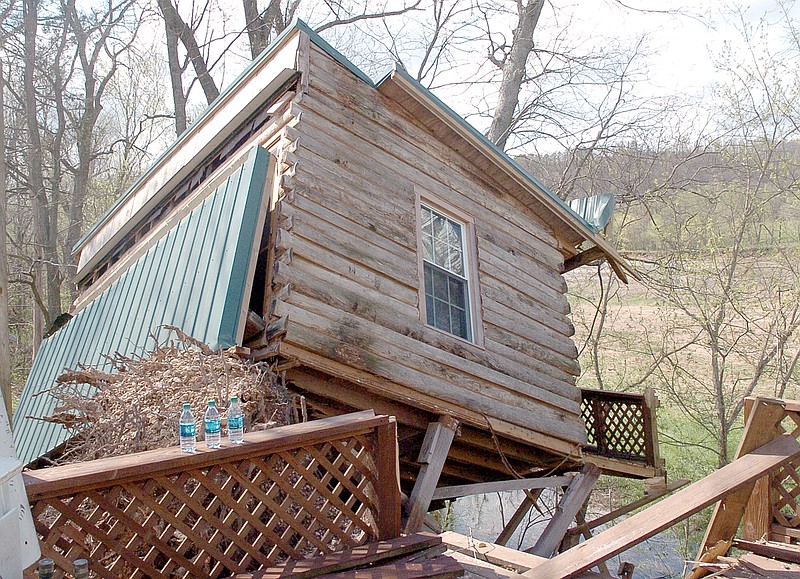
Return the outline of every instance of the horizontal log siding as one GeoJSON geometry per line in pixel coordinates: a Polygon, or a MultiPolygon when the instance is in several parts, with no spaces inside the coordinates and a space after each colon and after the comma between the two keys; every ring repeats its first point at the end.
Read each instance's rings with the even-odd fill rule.
{"type": "Polygon", "coordinates": [[[574,382],[578,369],[564,281],[558,272],[563,258],[551,230],[510,196],[497,194],[469,170],[467,161],[399,112],[395,104],[355,78],[312,45],[309,89],[300,102],[301,121],[286,134],[296,144],[285,160],[296,168],[285,184],[289,193],[279,206],[281,226],[273,285],[283,287],[292,284],[285,300],[276,302],[274,316],[288,316],[285,342],[398,383],[439,400],[457,414],[460,407],[572,443],[584,442],[584,429],[579,417],[580,396],[574,382]],[[424,325],[419,318],[415,193],[441,198],[474,218],[478,247],[480,303],[485,339],[484,348],[468,344],[424,325]]]}

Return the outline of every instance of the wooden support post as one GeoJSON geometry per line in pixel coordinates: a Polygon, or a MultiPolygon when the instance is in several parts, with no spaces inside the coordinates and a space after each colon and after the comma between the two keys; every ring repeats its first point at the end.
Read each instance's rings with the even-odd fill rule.
{"type": "Polygon", "coordinates": [[[417,532],[421,529],[439,479],[452,442],[459,424],[457,420],[450,416],[441,416],[438,422],[429,424],[420,452],[418,460],[422,465],[410,498],[406,506],[408,515],[404,530],[406,534],[417,532]]]}
{"type": "Polygon", "coordinates": [[[582,471],[573,479],[559,503],[553,516],[534,546],[525,551],[539,556],[548,558],[554,555],[572,522],[587,500],[601,472],[597,466],[591,463],[586,463],[582,471]]]}
{"type": "MultiPolygon", "coordinates": [[[[770,530],[772,521],[772,498],[771,493],[772,475],[767,475],[756,482],[744,512],[741,530],[741,538],[747,541],[759,541],[769,539],[770,530]]],[[[746,398],[744,406],[744,419],[746,424],[753,410],[756,398],[746,398]]]]}
{"type": "Polygon", "coordinates": [[[544,489],[535,489],[527,494],[517,509],[503,529],[494,544],[505,546],[530,510],[535,504],[544,489]]]}
{"type": "MultiPolygon", "coordinates": [[[[590,539],[593,535],[589,529],[585,517],[587,509],[586,502],[576,515],[575,519],[578,526],[581,530],[579,533],[567,533],[562,541],[559,552],[565,551],[579,544],[578,534],[582,534],[585,539],[590,539]]],[[[596,567],[602,576],[611,576],[608,568],[605,562],[599,562],[596,567]]]]}
{"type": "Polygon", "coordinates": [[[660,452],[658,439],[657,416],[657,409],[659,406],[659,401],[653,388],[647,387],[643,393],[643,405],[642,409],[645,428],[645,442],[647,459],[654,467],[659,476],[665,476],[666,470],[664,461],[660,456],[660,452]]]}
{"type": "MultiPolygon", "coordinates": [[[[697,555],[698,562],[708,549],[722,541],[729,543],[734,538],[755,485],[754,481],[727,496],[716,505],[697,555]]],[[[735,461],[780,435],[780,424],[786,414],[782,401],[757,397],[752,403],[752,409],[747,419],[744,432],[735,456],[735,461]]],[[[697,579],[707,574],[703,568],[697,567],[686,578],[697,579]]]]}
{"type": "Polygon", "coordinates": [[[386,425],[377,428],[376,445],[375,451],[377,471],[380,476],[376,490],[378,509],[377,517],[378,539],[384,541],[399,537],[401,532],[401,502],[399,472],[399,462],[397,442],[397,425],[395,417],[391,417],[386,425]]]}

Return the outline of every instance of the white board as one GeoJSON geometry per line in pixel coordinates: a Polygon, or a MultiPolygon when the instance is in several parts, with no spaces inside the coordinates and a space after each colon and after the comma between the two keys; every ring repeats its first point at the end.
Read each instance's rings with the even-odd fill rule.
{"type": "Polygon", "coordinates": [[[0,579],[15,579],[22,576],[23,570],[37,561],[40,556],[39,546],[22,477],[22,465],[16,456],[11,429],[2,395],[0,395],[0,579]]]}

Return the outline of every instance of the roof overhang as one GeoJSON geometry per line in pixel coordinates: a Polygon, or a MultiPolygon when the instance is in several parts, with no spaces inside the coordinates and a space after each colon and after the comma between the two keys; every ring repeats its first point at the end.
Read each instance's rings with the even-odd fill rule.
{"type": "Polygon", "coordinates": [[[628,275],[640,280],[639,275],[605,238],[597,232],[568,206],[500,149],[401,69],[395,69],[377,84],[378,91],[396,102],[424,124],[437,135],[477,165],[484,175],[489,175],[504,184],[505,188],[552,226],[557,238],[566,246],[561,249],[572,256],[579,254],[578,247],[587,243],[598,257],[604,257],[621,280],[627,283],[628,275]]]}
{"type": "Polygon", "coordinates": [[[155,207],[200,163],[212,153],[225,135],[243,122],[298,70],[298,46],[301,29],[296,27],[289,29],[270,46],[261,57],[254,61],[154,163],[128,190],[88,231],[73,248],[73,254],[79,257],[75,279],[80,280],[155,207]]]}

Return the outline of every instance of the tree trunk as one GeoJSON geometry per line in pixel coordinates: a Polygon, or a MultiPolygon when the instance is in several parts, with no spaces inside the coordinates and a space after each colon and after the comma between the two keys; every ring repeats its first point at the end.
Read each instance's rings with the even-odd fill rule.
{"type": "Polygon", "coordinates": [[[269,40],[269,27],[265,17],[260,16],[258,8],[257,0],[242,0],[243,9],[246,23],[246,28],[250,45],[251,57],[253,60],[267,47],[269,40]]]}
{"type": "MultiPolygon", "coordinates": [[[[54,256],[54,252],[48,255],[49,239],[51,228],[47,194],[45,189],[43,173],[43,155],[37,116],[37,106],[35,86],[36,40],[38,25],[38,0],[24,0],[23,6],[24,56],[24,99],[26,134],[28,139],[26,154],[29,193],[31,197],[33,213],[34,258],[33,271],[34,283],[40,292],[43,286],[43,264],[47,263],[47,277],[51,279],[51,266],[48,257],[54,256]]],[[[34,305],[33,326],[33,355],[37,351],[42,339],[44,326],[49,324],[50,317],[49,306],[51,305],[50,284],[46,283],[45,298],[48,308],[42,310],[34,305]]],[[[57,277],[57,272],[53,272],[53,277],[57,277]]]]}
{"type": "Polygon", "coordinates": [[[166,33],[166,38],[168,62],[175,116],[175,123],[176,135],[180,136],[187,129],[187,118],[186,107],[187,101],[182,82],[182,77],[183,69],[180,64],[177,50],[179,39],[177,34],[165,19],[164,21],[166,33]]]}
{"type": "Polygon", "coordinates": [[[172,28],[179,38],[187,51],[188,55],[204,93],[208,104],[214,101],[219,96],[219,91],[209,71],[206,60],[196,40],[193,30],[181,17],[171,0],[158,0],[158,5],[167,26],[172,28]]]}
{"type": "Polygon", "coordinates": [[[519,100],[519,95],[526,72],[528,58],[533,50],[533,35],[542,11],[544,0],[528,0],[528,5],[524,4],[519,0],[518,5],[519,15],[517,27],[514,33],[511,50],[507,57],[502,64],[502,77],[497,104],[487,136],[493,142],[500,148],[504,149],[513,124],[514,117],[519,100]]]}
{"type": "Polygon", "coordinates": [[[0,390],[2,394],[9,419],[12,415],[12,402],[11,363],[9,336],[8,298],[8,261],[6,241],[7,233],[7,174],[5,141],[4,64],[0,62],[0,390]]]}

